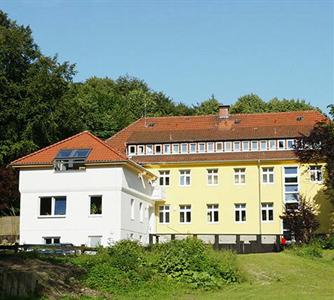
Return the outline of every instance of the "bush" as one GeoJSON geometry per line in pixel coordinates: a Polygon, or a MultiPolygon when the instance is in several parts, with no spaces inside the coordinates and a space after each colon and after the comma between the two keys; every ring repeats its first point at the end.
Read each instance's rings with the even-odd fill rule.
{"type": "Polygon", "coordinates": [[[324,239],[323,239],[320,241],[321,245],[322,248],[325,249],[329,249],[333,250],[334,248],[334,235],[332,235],[328,237],[324,239]]]}
{"type": "Polygon", "coordinates": [[[157,260],[156,264],[158,269],[161,274],[166,275],[179,282],[190,284],[192,287],[209,289],[221,286],[221,284],[228,282],[234,282],[238,281],[238,274],[235,262],[235,255],[231,253],[227,259],[234,258],[228,262],[211,249],[201,241],[196,239],[189,238],[187,239],[178,241],[174,241],[156,246],[154,250],[157,254],[157,260]]]}
{"type": "Polygon", "coordinates": [[[299,245],[295,245],[290,248],[290,252],[294,254],[302,257],[313,258],[320,258],[323,256],[321,247],[320,243],[316,242],[313,242],[309,244],[299,245]]]}

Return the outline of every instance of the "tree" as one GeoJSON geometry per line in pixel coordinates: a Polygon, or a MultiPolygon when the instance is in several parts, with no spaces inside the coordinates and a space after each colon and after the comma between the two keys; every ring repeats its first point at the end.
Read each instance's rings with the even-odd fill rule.
{"type": "Polygon", "coordinates": [[[266,104],[267,108],[267,111],[272,112],[278,112],[295,111],[312,110],[317,109],[310,104],[305,102],[305,100],[301,100],[297,99],[298,100],[292,99],[283,99],[281,100],[277,98],[273,98],[266,104]]]}
{"type": "Polygon", "coordinates": [[[286,208],[282,216],[279,217],[283,220],[285,228],[289,230],[292,235],[295,239],[297,243],[309,243],[314,236],[315,232],[320,224],[317,218],[314,208],[311,203],[307,202],[304,197],[300,197],[297,207],[286,208]]]}
{"type": "Polygon", "coordinates": [[[213,94],[211,97],[211,98],[200,103],[197,103],[197,105],[195,105],[193,109],[194,109],[196,115],[202,115],[217,114],[217,113],[219,109],[219,105],[220,105],[217,99],[216,100],[213,94]]]}
{"type": "Polygon", "coordinates": [[[19,201],[18,178],[18,173],[14,170],[10,168],[0,168],[0,216],[5,215],[14,215],[18,214],[19,210],[19,201]]]}
{"type": "MultiPolygon", "coordinates": [[[[297,145],[295,151],[301,163],[316,163],[325,162],[325,183],[326,189],[325,191],[330,201],[334,206],[334,121],[329,119],[325,122],[319,122],[312,130],[308,136],[304,135],[297,141],[297,145]]],[[[334,120],[333,104],[329,107],[333,118],[334,120]]]]}
{"type": "Polygon", "coordinates": [[[249,94],[238,98],[237,102],[231,106],[230,111],[232,113],[259,113],[266,112],[267,110],[266,104],[260,97],[255,94],[249,94]]]}

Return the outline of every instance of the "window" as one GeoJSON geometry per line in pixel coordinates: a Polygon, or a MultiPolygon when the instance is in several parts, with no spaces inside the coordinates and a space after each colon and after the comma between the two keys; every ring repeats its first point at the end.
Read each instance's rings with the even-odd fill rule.
{"type": "Polygon", "coordinates": [[[62,216],[66,215],[66,197],[64,196],[58,196],[56,197],[40,197],[40,216],[62,216]]]}
{"type": "Polygon", "coordinates": [[[78,170],[82,168],[84,168],[84,164],[90,152],[90,149],[64,149],[60,150],[55,158],[54,163],[54,169],[57,171],[78,170]]]}
{"type": "Polygon", "coordinates": [[[153,154],[153,145],[149,144],[151,145],[146,145],[146,154],[149,155],[153,154]]]}
{"type": "Polygon", "coordinates": [[[144,154],[144,146],[143,145],[139,145],[137,148],[137,154],[141,155],[144,154]]]}
{"type": "Polygon", "coordinates": [[[262,221],[273,221],[273,203],[262,203],[261,206],[261,211],[262,221]]]}
{"type": "Polygon", "coordinates": [[[191,223],[191,205],[180,205],[180,223],[191,223]]]}
{"type": "Polygon", "coordinates": [[[232,150],[232,142],[224,142],[225,153],[226,152],[231,152],[232,150]]]}
{"type": "Polygon", "coordinates": [[[129,148],[129,155],[133,155],[136,154],[136,146],[134,145],[130,145],[132,146],[129,146],[128,150],[129,148]]]}
{"type": "Polygon", "coordinates": [[[179,152],[179,144],[173,144],[172,147],[173,145],[173,150],[172,148],[173,154],[178,154],[179,152]]]}
{"type": "Polygon", "coordinates": [[[161,154],[162,152],[162,146],[160,145],[155,145],[155,154],[161,154]]]}
{"type": "Polygon", "coordinates": [[[254,151],[258,151],[258,141],[251,141],[251,150],[254,151]]]}
{"type": "Polygon", "coordinates": [[[164,153],[165,154],[170,154],[170,149],[171,151],[170,146],[170,144],[165,144],[163,145],[164,153]]]}
{"type": "Polygon", "coordinates": [[[234,180],[235,184],[245,184],[245,168],[238,168],[234,169],[234,180]]]}
{"type": "Polygon", "coordinates": [[[60,237],[43,237],[44,243],[44,244],[48,245],[55,244],[60,244],[60,237]]]}
{"type": "Polygon", "coordinates": [[[241,149],[241,143],[238,141],[234,142],[233,143],[233,149],[235,152],[239,152],[241,149]]]}
{"type": "Polygon", "coordinates": [[[168,205],[162,205],[164,206],[159,206],[159,223],[166,224],[170,222],[170,206],[168,205]]]}
{"type": "Polygon", "coordinates": [[[266,151],[267,149],[267,141],[263,140],[260,142],[261,150],[262,151],[266,151]]]}
{"type": "Polygon", "coordinates": [[[134,220],[135,218],[135,209],[134,205],[135,207],[134,199],[132,199],[130,200],[131,210],[131,220],[134,220]]]}
{"type": "Polygon", "coordinates": [[[235,222],[245,222],[246,220],[246,204],[235,204],[235,222]]]}
{"type": "Polygon", "coordinates": [[[223,143],[221,142],[217,142],[216,145],[216,152],[223,152],[223,143]]]}
{"type": "Polygon", "coordinates": [[[162,186],[169,186],[170,182],[170,172],[169,170],[165,170],[163,171],[159,171],[160,176],[159,177],[159,185],[162,186]]]}
{"type": "Polygon", "coordinates": [[[139,204],[139,210],[140,222],[143,222],[143,213],[144,215],[143,210],[143,204],[141,201],[139,204]]]}
{"type": "Polygon", "coordinates": [[[102,213],[102,196],[91,196],[90,199],[90,214],[93,215],[101,215],[102,213]]]}
{"type": "Polygon", "coordinates": [[[278,150],[284,150],[285,148],[285,140],[279,140],[278,143],[278,150]]]}
{"type": "Polygon", "coordinates": [[[214,152],[214,143],[212,142],[208,142],[207,145],[207,152],[211,152],[210,153],[214,152]]]}
{"type": "Polygon", "coordinates": [[[270,140],[269,143],[269,150],[276,150],[276,141],[274,140],[270,140]]]}
{"type": "Polygon", "coordinates": [[[190,170],[180,170],[180,185],[183,186],[190,186],[191,182],[190,170]]]}
{"type": "Polygon", "coordinates": [[[101,244],[102,236],[88,236],[89,243],[89,247],[99,247],[101,244]]]}
{"type": "Polygon", "coordinates": [[[198,144],[199,150],[200,153],[204,153],[205,151],[205,143],[200,143],[198,144]]]}
{"type": "Polygon", "coordinates": [[[287,149],[292,150],[293,150],[295,145],[295,141],[293,140],[287,140],[287,149]]]}
{"type": "Polygon", "coordinates": [[[247,141],[243,141],[242,143],[242,147],[243,151],[249,151],[249,142],[247,141]]]}
{"type": "Polygon", "coordinates": [[[196,143],[191,143],[190,146],[190,153],[196,153],[196,143]]]}
{"type": "Polygon", "coordinates": [[[323,183],[322,182],[323,179],[321,166],[317,166],[313,165],[315,166],[310,166],[309,170],[310,174],[310,178],[311,182],[323,183]]]}
{"type": "Polygon", "coordinates": [[[296,167],[284,167],[284,197],[285,203],[289,203],[298,202],[299,195],[298,174],[298,168],[296,167]]]}
{"type": "Polygon", "coordinates": [[[189,146],[185,143],[182,143],[181,146],[181,153],[187,153],[188,147],[189,146]]]}
{"type": "Polygon", "coordinates": [[[219,221],[219,205],[217,204],[208,204],[207,207],[207,219],[209,223],[218,223],[219,221]]]}
{"type": "Polygon", "coordinates": [[[262,168],[262,183],[266,184],[270,183],[274,183],[274,168],[272,167],[266,167],[262,168]]]}
{"type": "Polygon", "coordinates": [[[208,185],[217,185],[218,183],[218,169],[208,169],[207,172],[208,185]]]}

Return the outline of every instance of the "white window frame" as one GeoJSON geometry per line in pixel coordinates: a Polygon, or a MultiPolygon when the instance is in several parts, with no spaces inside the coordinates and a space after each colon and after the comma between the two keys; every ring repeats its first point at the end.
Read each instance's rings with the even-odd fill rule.
{"type": "Polygon", "coordinates": [[[61,237],[59,236],[44,236],[46,237],[42,237],[43,241],[43,244],[47,245],[60,244],[61,242],[61,237]],[[46,243],[47,238],[48,239],[51,239],[51,243],[49,244],[46,243]],[[55,239],[59,239],[59,243],[55,243],[54,239],[55,241],[55,239]]]}
{"type": "Polygon", "coordinates": [[[265,203],[261,203],[261,222],[273,222],[274,220],[274,207],[273,202],[267,202],[265,203]],[[270,221],[270,212],[269,214],[270,210],[272,213],[272,218],[270,221]],[[263,218],[263,212],[265,212],[265,221],[263,218]]]}
{"type": "Polygon", "coordinates": [[[298,166],[292,165],[290,166],[285,166],[281,167],[283,168],[283,203],[286,204],[295,203],[299,203],[300,184],[299,183],[299,170],[298,166]],[[286,197],[285,199],[286,194],[297,194],[297,199],[294,201],[286,201],[286,197]],[[291,186],[293,185],[297,185],[297,191],[293,192],[286,192],[285,187],[287,186],[291,186]],[[287,168],[296,168],[297,171],[296,174],[285,174],[285,169],[287,168]],[[295,178],[298,180],[295,182],[286,183],[285,180],[287,178],[295,178]]]}
{"type": "Polygon", "coordinates": [[[159,208],[159,224],[169,224],[170,222],[170,205],[160,205],[159,208]],[[168,216],[168,222],[167,219],[167,214],[168,216]],[[161,217],[162,215],[162,219],[161,217]]]}
{"type": "Polygon", "coordinates": [[[241,150],[241,142],[239,141],[234,141],[233,144],[233,151],[236,152],[240,152],[241,150]]]}
{"type": "Polygon", "coordinates": [[[213,153],[214,151],[214,142],[208,142],[207,145],[207,152],[209,153],[213,153]]]}
{"type": "Polygon", "coordinates": [[[191,224],[191,217],[192,219],[191,212],[191,205],[179,205],[179,213],[180,211],[179,219],[179,223],[182,224],[191,224]],[[188,213],[190,213],[190,220],[188,220],[188,213]],[[181,221],[181,214],[183,214],[183,221],[181,221]]]}
{"type": "Polygon", "coordinates": [[[198,152],[201,153],[205,153],[206,151],[206,143],[198,143],[198,152]]]}
{"type": "Polygon", "coordinates": [[[101,245],[102,245],[102,235],[92,235],[88,236],[88,241],[89,247],[97,247],[101,245]],[[92,240],[90,239],[95,238],[100,239],[100,241],[95,245],[92,244],[92,240]]]}
{"type": "Polygon", "coordinates": [[[90,195],[89,198],[89,215],[92,216],[102,216],[103,212],[103,199],[102,195],[90,195]],[[101,199],[101,213],[99,214],[95,213],[91,213],[92,199],[94,197],[100,197],[101,199]]]}
{"type": "Polygon", "coordinates": [[[285,150],[286,149],[285,140],[283,139],[279,139],[277,142],[277,150],[285,150]],[[280,142],[283,142],[283,147],[280,147],[280,142]]]}
{"type": "Polygon", "coordinates": [[[322,166],[318,165],[311,165],[310,164],[309,169],[310,182],[315,183],[322,184],[323,182],[323,175],[322,166]],[[319,177],[318,176],[320,173],[321,180],[318,180],[319,177]]]}
{"type": "Polygon", "coordinates": [[[135,199],[131,198],[130,201],[130,205],[131,217],[130,215],[131,219],[131,220],[135,220],[135,199]]]}
{"type": "Polygon", "coordinates": [[[215,147],[216,152],[223,152],[224,150],[223,142],[216,142],[216,149],[215,147]],[[221,149],[218,149],[218,145],[220,145],[221,149]]]}
{"type": "Polygon", "coordinates": [[[143,145],[138,145],[137,148],[137,155],[145,155],[145,146],[143,145]],[[143,150],[140,150],[141,149],[143,150]]]}
{"type": "Polygon", "coordinates": [[[170,184],[170,170],[159,170],[159,186],[169,186],[170,184]]]}
{"type": "Polygon", "coordinates": [[[147,144],[146,147],[146,155],[153,155],[153,145],[151,144],[147,144]]]}
{"type": "Polygon", "coordinates": [[[294,148],[295,142],[296,141],[292,139],[288,139],[286,142],[286,149],[289,150],[293,150],[294,148]],[[289,145],[291,142],[291,146],[289,145]]]}
{"type": "Polygon", "coordinates": [[[235,203],[234,206],[234,219],[235,223],[245,223],[247,220],[246,203],[235,203]],[[244,211],[245,220],[244,221],[242,217],[244,211]],[[239,220],[237,220],[237,213],[239,217],[239,220]]]}
{"type": "Polygon", "coordinates": [[[161,155],[163,152],[163,148],[161,144],[158,144],[154,145],[154,154],[159,155],[161,155]],[[160,151],[157,151],[157,148],[160,147],[160,151]]]}
{"type": "Polygon", "coordinates": [[[218,185],[219,181],[218,170],[217,168],[213,168],[211,169],[207,169],[207,184],[211,186],[214,185],[218,185]]]}
{"type": "Polygon", "coordinates": [[[265,184],[274,184],[275,178],[274,171],[274,167],[262,167],[262,183],[265,184]],[[272,176],[272,182],[271,179],[271,174],[272,176]]]}
{"type": "Polygon", "coordinates": [[[224,151],[227,152],[232,152],[232,142],[230,141],[226,142],[224,142],[224,151]]]}
{"type": "Polygon", "coordinates": [[[242,185],[246,184],[246,168],[234,168],[234,184],[237,185],[242,185]],[[243,178],[244,180],[241,179],[243,178]],[[242,182],[243,181],[245,182],[242,182]]]}
{"type": "Polygon", "coordinates": [[[249,151],[250,151],[250,145],[249,141],[242,141],[242,151],[246,152],[249,151]],[[245,145],[247,145],[247,149],[245,149],[245,145]]]}
{"type": "Polygon", "coordinates": [[[267,151],[268,149],[268,144],[267,140],[261,140],[260,143],[260,150],[263,151],[267,151]]]}
{"type": "Polygon", "coordinates": [[[207,222],[210,224],[215,224],[219,223],[219,204],[207,204],[207,222]]]}
{"type": "Polygon", "coordinates": [[[129,145],[128,148],[128,154],[131,155],[136,155],[136,149],[137,149],[136,145],[129,145]],[[131,151],[131,149],[134,149],[134,151],[131,151]]]}
{"type": "Polygon", "coordinates": [[[259,151],[259,144],[258,140],[253,140],[249,143],[251,143],[251,151],[259,151]],[[253,147],[253,145],[256,145],[256,147],[253,147]]]}
{"type": "Polygon", "coordinates": [[[180,177],[179,180],[179,185],[182,187],[187,187],[191,186],[191,171],[189,169],[185,169],[183,170],[179,170],[180,177]],[[189,181],[187,184],[187,179],[189,179],[189,181]],[[183,181],[183,185],[182,183],[183,181]]]}
{"type": "Polygon", "coordinates": [[[275,151],[276,149],[277,144],[276,146],[276,140],[269,140],[269,151],[275,151]]]}
{"type": "Polygon", "coordinates": [[[188,151],[188,144],[186,143],[182,143],[181,146],[181,152],[182,154],[186,154],[188,151]]]}
{"type": "Polygon", "coordinates": [[[196,153],[197,151],[197,144],[195,143],[190,143],[189,148],[189,153],[196,153]]]}
{"type": "Polygon", "coordinates": [[[38,216],[40,218],[65,218],[67,214],[67,196],[60,195],[58,196],[41,196],[39,197],[38,216]],[[65,210],[65,214],[55,214],[55,206],[56,198],[65,198],[66,205],[65,210]],[[49,215],[46,214],[44,215],[41,214],[41,208],[42,198],[51,198],[51,214],[49,215]]]}
{"type": "Polygon", "coordinates": [[[169,144],[163,144],[163,153],[166,154],[170,154],[171,152],[171,145],[169,144]]]}
{"type": "Polygon", "coordinates": [[[174,144],[172,144],[172,154],[179,154],[180,152],[180,144],[176,143],[174,144]],[[177,152],[176,149],[175,148],[177,148],[177,152]]]}

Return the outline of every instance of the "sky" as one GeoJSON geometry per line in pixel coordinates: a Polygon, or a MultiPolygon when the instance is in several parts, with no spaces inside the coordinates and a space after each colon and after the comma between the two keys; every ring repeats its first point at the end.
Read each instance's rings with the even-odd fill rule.
{"type": "Polygon", "coordinates": [[[177,102],[195,104],[211,97],[212,93],[222,104],[232,104],[242,95],[254,93],[267,101],[274,97],[303,99],[327,112],[326,106],[334,102],[334,0],[297,0],[293,1],[273,0],[261,1],[257,0],[185,1],[143,1],[121,1],[55,0],[41,1],[0,0],[0,8],[19,23],[30,26],[35,40],[45,55],[58,55],[60,61],[68,61],[76,64],[77,74],[74,81],[83,81],[93,76],[116,78],[125,75],[134,76],[143,80],[154,90],[163,92],[177,102]]]}

